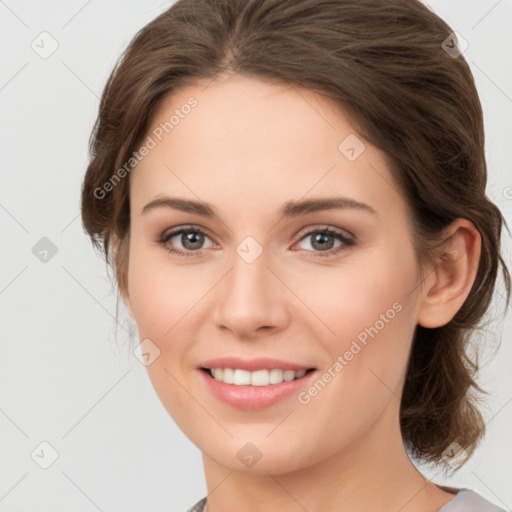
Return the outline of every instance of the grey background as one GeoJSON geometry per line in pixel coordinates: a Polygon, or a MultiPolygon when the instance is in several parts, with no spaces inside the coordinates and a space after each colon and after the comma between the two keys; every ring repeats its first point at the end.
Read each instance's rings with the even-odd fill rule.
{"type": "MultiPolygon", "coordinates": [[[[206,494],[199,450],[180,432],[156,397],[144,367],[128,349],[128,314],[122,309],[120,326],[114,326],[115,297],[103,262],[83,233],[79,213],[80,188],[87,163],[88,138],[95,119],[101,90],[118,56],[138,29],[172,4],[146,0],[118,2],[9,0],[0,2],[0,121],[0,255],[0,512],[129,511],[184,511],[206,494]],[[59,45],[56,51],[44,60],[32,47],[45,38],[45,50],[51,48],[51,39],[39,35],[46,30],[59,45]],[[40,443],[47,442],[58,452],[58,459],[46,470],[39,466],[50,461],[51,449],[40,443]],[[47,242],[39,241],[46,236],[56,248],[41,262],[47,242]]],[[[512,1],[479,1],[431,0],[428,4],[470,44],[464,54],[473,71],[485,113],[487,151],[489,171],[488,195],[498,204],[512,226],[512,1]]],[[[490,331],[482,337],[489,349],[483,354],[488,362],[478,381],[490,394],[485,411],[489,432],[470,462],[451,479],[427,470],[425,474],[439,483],[472,488],[504,508],[512,508],[512,441],[510,436],[512,420],[511,317],[502,315],[503,303],[497,294],[490,331]],[[501,345],[494,358],[490,359],[501,338],[501,345]]],[[[505,232],[506,251],[510,254],[510,237],[505,232]]]]}

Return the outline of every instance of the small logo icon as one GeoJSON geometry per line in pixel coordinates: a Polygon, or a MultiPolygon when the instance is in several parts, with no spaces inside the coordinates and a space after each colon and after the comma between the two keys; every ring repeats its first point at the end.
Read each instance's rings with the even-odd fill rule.
{"type": "Polygon", "coordinates": [[[354,134],[350,134],[339,144],[338,149],[349,161],[353,162],[363,153],[366,148],[365,144],[354,134]]]}
{"type": "Polygon", "coordinates": [[[133,352],[136,358],[146,367],[150,365],[159,357],[161,352],[158,346],[153,342],[149,338],[145,339],[135,348],[133,352]]]}
{"type": "Polygon", "coordinates": [[[238,451],[237,456],[242,463],[249,468],[253,467],[262,457],[262,453],[252,442],[248,442],[238,451]]]}
{"type": "Polygon", "coordinates": [[[457,442],[453,442],[443,451],[442,456],[443,460],[450,466],[455,469],[467,458],[467,451],[463,448],[457,442]]]}
{"type": "Polygon", "coordinates": [[[56,39],[52,35],[45,31],[42,31],[31,43],[31,48],[43,59],[47,59],[58,49],[59,45],[56,39]]]}
{"type": "Polygon", "coordinates": [[[43,469],[47,469],[58,459],[59,455],[56,449],[47,441],[43,441],[33,450],[31,454],[31,458],[43,469]]]}
{"type": "Polygon", "coordinates": [[[42,237],[32,248],[32,252],[42,263],[46,263],[52,259],[54,255],[58,252],[57,246],[49,239],[46,237],[42,237]]]}
{"type": "Polygon", "coordinates": [[[237,246],[236,251],[239,255],[245,261],[249,264],[253,262],[262,254],[263,250],[262,246],[251,236],[248,236],[237,246]]]}
{"type": "Polygon", "coordinates": [[[458,58],[461,54],[465,52],[469,46],[469,43],[462,37],[460,33],[454,31],[443,41],[441,45],[444,51],[454,59],[458,58]]]}

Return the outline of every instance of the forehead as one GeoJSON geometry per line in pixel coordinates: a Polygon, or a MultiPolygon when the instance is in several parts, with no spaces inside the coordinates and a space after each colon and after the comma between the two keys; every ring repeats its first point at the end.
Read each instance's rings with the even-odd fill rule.
{"type": "Polygon", "coordinates": [[[165,100],[154,116],[151,124],[152,128],[164,127],[174,115],[173,126],[165,138],[172,144],[171,138],[178,144],[181,137],[189,139],[192,134],[198,147],[217,148],[216,154],[229,144],[233,153],[244,154],[254,160],[263,158],[261,149],[272,150],[271,157],[288,153],[291,158],[297,152],[299,143],[303,152],[314,147],[315,152],[338,154],[338,144],[344,136],[354,132],[344,114],[329,100],[309,90],[296,86],[236,76],[221,76],[212,81],[203,81],[195,85],[180,89],[165,100]],[[188,108],[192,100],[197,106],[188,108]]]}
{"type": "Polygon", "coordinates": [[[206,81],[180,89],[166,99],[151,120],[147,135],[155,145],[131,172],[131,194],[135,202],[147,201],[167,192],[214,203],[223,198],[229,199],[230,203],[248,206],[248,201],[263,199],[269,204],[281,205],[286,199],[337,193],[366,202],[374,202],[382,208],[395,208],[401,195],[389,171],[384,155],[358,135],[341,109],[324,97],[295,85],[280,84],[236,76],[206,81]]]}

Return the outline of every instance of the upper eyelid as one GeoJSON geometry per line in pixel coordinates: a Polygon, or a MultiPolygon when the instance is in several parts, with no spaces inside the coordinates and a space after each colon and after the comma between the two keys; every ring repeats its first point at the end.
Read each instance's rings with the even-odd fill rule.
{"type": "MultiPolygon", "coordinates": [[[[324,223],[310,226],[300,229],[293,234],[293,238],[300,236],[299,241],[303,239],[305,236],[309,236],[314,232],[331,231],[340,236],[355,241],[357,237],[352,233],[346,229],[333,226],[324,223]]],[[[192,231],[196,230],[205,234],[213,241],[215,237],[213,237],[208,229],[198,225],[187,224],[166,230],[160,235],[160,239],[168,239],[175,236],[181,232],[189,230],[192,231]]]]}
{"type": "Polygon", "coordinates": [[[310,234],[314,232],[330,231],[335,233],[346,238],[350,238],[351,240],[355,240],[356,236],[352,233],[346,229],[333,226],[325,224],[319,224],[317,225],[309,226],[309,227],[301,229],[294,234],[294,237],[298,236],[302,237],[310,234]]]}

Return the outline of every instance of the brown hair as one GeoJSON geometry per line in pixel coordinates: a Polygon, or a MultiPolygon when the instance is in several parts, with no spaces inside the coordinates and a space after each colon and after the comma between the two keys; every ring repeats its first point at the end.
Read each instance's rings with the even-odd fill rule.
{"type": "Polygon", "coordinates": [[[113,184],[114,173],[127,162],[144,139],[152,117],[164,99],[180,88],[227,73],[298,85],[329,98],[348,115],[359,135],[384,152],[411,211],[414,245],[420,265],[431,260],[445,228],[458,217],[469,219],[481,234],[482,250],[475,282],[464,304],[448,324],[434,329],[416,327],[402,398],[400,418],[403,440],[412,457],[441,464],[443,451],[455,440],[471,455],[486,427],[476,404],[479,387],[474,380],[479,364],[468,355],[469,340],[490,306],[500,263],[507,292],[507,306],[510,298],[510,276],[499,249],[504,216],[485,194],[487,170],[485,161],[483,115],[473,77],[465,58],[445,52],[447,40],[452,48],[451,28],[418,0],[180,0],[137,33],[106,82],[90,143],[90,159],[82,189],[82,221],[96,248],[103,249],[107,264],[114,267],[119,288],[126,291],[130,225],[129,179],[119,179],[113,184]],[[108,180],[114,185],[105,192],[108,180]]]}

